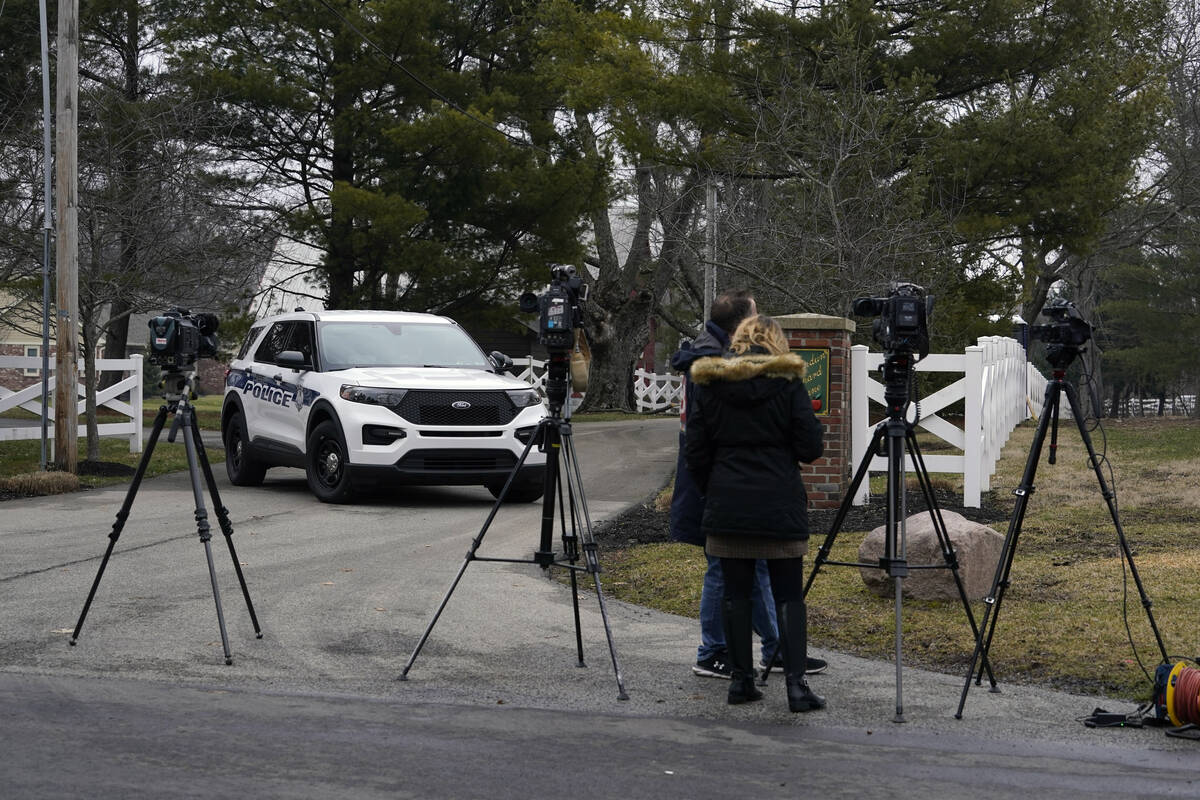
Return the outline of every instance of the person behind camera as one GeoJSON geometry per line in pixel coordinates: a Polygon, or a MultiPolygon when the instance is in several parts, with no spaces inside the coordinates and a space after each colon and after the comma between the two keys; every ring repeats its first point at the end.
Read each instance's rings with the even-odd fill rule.
{"type": "Polygon", "coordinates": [[[789,352],[786,337],[778,323],[763,314],[744,319],[731,338],[732,358],[709,357],[696,360],[690,371],[697,388],[688,416],[685,445],[688,466],[706,497],[701,525],[707,554],[720,558],[725,580],[723,617],[732,673],[727,702],[734,705],[759,699],[752,654],[751,597],[756,559],[767,559],[776,607],[790,711],[801,712],[823,708],[826,702],[806,684],[807,622],[803,591],[803,559],[808,543],[807,499],[798,462],[812,462],[823,454],[823,426],[816,418],[804,384],[805,360],[789,352]]]}

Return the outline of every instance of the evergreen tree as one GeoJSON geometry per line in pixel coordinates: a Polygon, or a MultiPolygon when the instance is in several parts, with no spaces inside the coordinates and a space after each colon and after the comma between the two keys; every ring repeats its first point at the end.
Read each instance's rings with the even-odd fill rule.
{"type": "Polygon", "coordinates": [[[594,168],[553,125],[557,106],[531,75],[532,18],[538,3],[506,0],[466,4],[440,0],[291,0],[265,7],[235,0],[202,0],[199,12],[175,34],[179,61],[222,109],[229,129],[219,143],[249,166],[262,169],[292,237],[318,247],[322,257],[316,268],[329,307],[378,307],[458,313],[512,300],[521,290],[546,280],[548,263],[579,261],[579,214],[596,200],[594,168]]]}

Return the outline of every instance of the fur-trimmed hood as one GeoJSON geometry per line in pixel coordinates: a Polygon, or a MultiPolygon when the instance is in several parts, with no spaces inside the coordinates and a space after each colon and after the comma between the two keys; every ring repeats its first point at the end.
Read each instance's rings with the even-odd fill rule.
{"type": "Polygon", "coordinates": [[[699,359],[692,364],[690,376],[699,385],[709,385],[720,382],[734,382],[745,381],[757,378],[782,378],[786,380],[802,380],[805,374],[807,364],[803,358],[793,353],[787,353],[782,355],[752,354],[730,358],[708,357],[699,359]]]}

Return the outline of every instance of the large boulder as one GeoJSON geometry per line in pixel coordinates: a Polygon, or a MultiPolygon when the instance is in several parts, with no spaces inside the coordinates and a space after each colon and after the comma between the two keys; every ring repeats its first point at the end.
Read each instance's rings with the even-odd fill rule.
{"type": "MultiPolygon", "coordinates": [[[[957,513],[943,510],[941,514],[951,543],[958,559],[958,572],[969,600],[978,600],[989,594],[1005,538],[990,527],[969,520],[957,513]]],[[[917,599],[958,599],[959,595],[951,569],[911,569],[913,565],[944,564],[945,560],[929,513],[924,511],[906,518],[906,560],[911,568],[903,584],[903,596],[917,599]]],[[[879,526],[869,533],[860,546],[858,553],[859,562],[875,564],[884,553],[885,526],[879,526]]],[[[863,581],[871,592],[881,596],[894,596],[893,580],[883,570],[860,568],[863,581]]]]}

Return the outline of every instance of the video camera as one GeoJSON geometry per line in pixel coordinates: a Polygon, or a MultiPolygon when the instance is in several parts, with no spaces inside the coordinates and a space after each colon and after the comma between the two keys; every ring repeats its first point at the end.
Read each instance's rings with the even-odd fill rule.
{"type": "Polygon", "coordinates": [[[217,355],[218,345],[216,334],[219,324],[217,316],[210,313],[191,314],[188,309],[174,307],[150,319],[149,362],[172,371],[179,370],[194,364],[198,358],[212,358],[217,355]]]}
{"type": "Polygon", "coordinates": [[[581,304],[587,300],[589,288],[576,273],[573,266],[556,266],[551,269],[551,283],[546,292],[540,295],[528,292],[519,297],[520,311],[539,314],[538,341],[551,351],[567,352],[575,345],[574,331],[583,327],[581,304]]]}
{"type": "Polygon", "coordinates": [[[1040,340],[1046,343],[1046,356],[1051,365],[1057,368],[1065,368],[1081,351],[1082,346],[1091,338],[1092,327],[1081,315],[1073,304],[1060,298],[1053,301],[1043,308],[1042,314],[1050,319],[1049,323],[1029,326],[1030,338],[1040,340]]]}
{"type": "Polygon", "coordinates": [[[931,314],[934,300],[933,296],[926,294],[923,287],[907,282],[892,282],[888,298],[856,298],[852,304],[852,313],[859,316],[878,316],[873,325],[873,337],[887,353],[916,353],[925,358],[929,351],[928,318],[931,314]]]}

